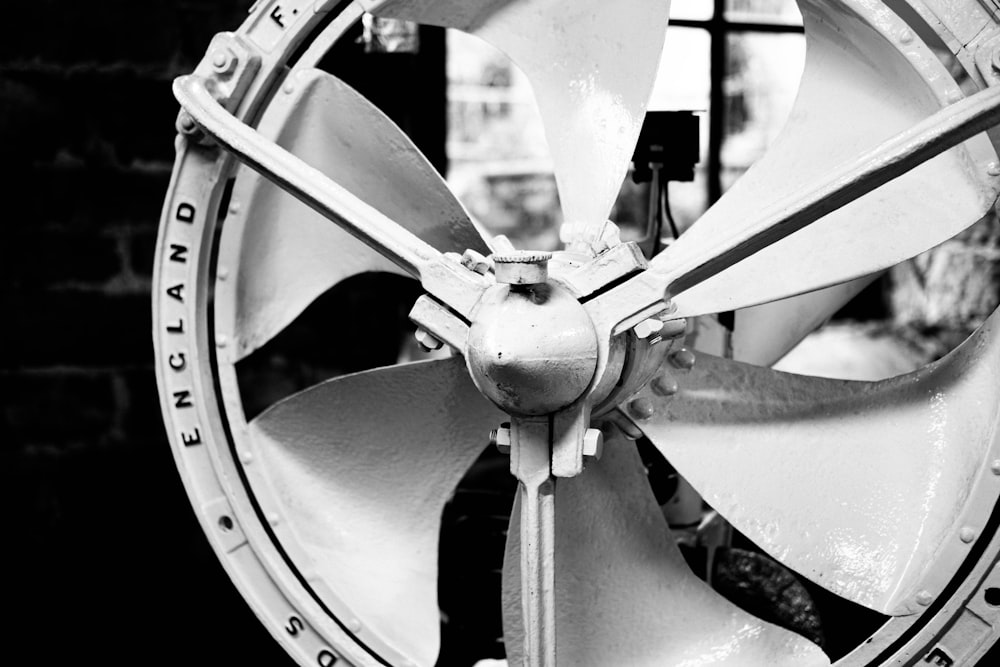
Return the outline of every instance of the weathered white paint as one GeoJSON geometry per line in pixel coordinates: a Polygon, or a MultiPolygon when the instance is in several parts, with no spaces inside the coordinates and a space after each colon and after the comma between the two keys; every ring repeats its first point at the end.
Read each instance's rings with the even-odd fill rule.
{"type": "Polygon", "coordinates": [[[919,592],[938,596],[969,550],[960,536],[961,527],[982,528],[1000,488],[1000,478],[990,472],[1000,419],[1000,312],[960,348],[940,362],[908,375],[873,383],[832,380],[793,375],[701,355],[690,372],[678,372],[679,394],[662,398],[647,388],[640,397],[643,413],[629,412],[639,427],[715,509],[752,540],[790,568],[843,597],[885,613],[904,615],[920,611],[919,592]],[[979,485],[988,500],[982,508],[972,491],[979,485]]]}
{"type": "MultiPolygon", "coordinates": [[[[259,131],[388,217],[442,252],[472,249],[489,254],[482,236],[436,171],[400,129],[377,108],[344,83],[320,70],[303,70],[292,76],[275,98],[259,126],[259,131]]],[[[260,347],[291,322],[319,295],[342,280],[367,271],[386,271],[406,275],[394,264],[258,173],[243,169],[232,196],[237,205],[224,227],[223,246],[238,249],[238,266],[229,269],[236,272],[239,286],[231,312],[235,326],[238,359],[260,347]]]]}
{"type": "MultiPolygon", "coordinates": [[[[830,664],[826,656],[811,642],[753,617],[725,600],[692,573],[680,552],[651,491],[634,444],[621,438],[606,443],[604,457],[578,477],[557,480],[555,553],[556,635],[558,665],[577,667],[624,665],[631,667],[749,665],[800,667],[830,664]]],[[[521,665],[523,628],[520,609],[519,515],[516,506],[508,532],[503,581],[504,638],[510,665],[521,665]]]]}
{"type": "Polygon", "coordinates": [[[296,567],[325,586],[352,613],[361,628],[361,639],[371,632],[419,666],[433,666],[438,656],[440,618],[437,601],[438,542],[442,509],[462,477],[486,446],[488,433],[503,417],[472,385],[461,357],[374,370],[331,380],[281,401],[251,422],[250,433],[256,457],[281,508],[281,515],[307,556],[296,567]]]}

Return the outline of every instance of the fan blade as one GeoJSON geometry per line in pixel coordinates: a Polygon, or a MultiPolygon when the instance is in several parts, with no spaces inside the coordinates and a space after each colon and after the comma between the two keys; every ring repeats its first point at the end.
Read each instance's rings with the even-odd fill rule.
{"type": "Polygon", "coordinates": [[[440,617],[437,602],[438,541],[442,508],[467,470],[485,448],[490,430],[503,419],[502,414],[482,397],[471,382],[462,358],[452,358],[373,370],[328,381],[279,402],[250,423],[250,432],[260,464],[253,469],[267,476],[267,483],[279,502],[283,522],[305,551],[296,565],[314,586],[327,606],[355,617],[363,629],[362,640],[371,631],[417,665],[433,665],[438,654],[440,617]]]}
{"type": "Polygon", "coordinates": [[[688,338],[688,345],[698,351],[761,366],[771,366],[786,355],[807,336],[820,326],[872,282],[874,276],[861,279],[800,295],[735,311],[730,332],[712,314],[698,317],[697,333],[688,338]]]}
{"type": "Polygon", "coordinates": [[[969,340],[943,360],[914,373],[874,383],[831,380],[788,374],[699,354],[692,370],[678,373],[679,393],[672,397],[656,395],[656,380],[629,404],[629,412],[641,430],[700,493],[739,530],[787,566],[841,596],[881,612],[896,615],[912,614],[940,593],[969,549],[970,536],[986,522],[974,499],[975,488],[990,496],[986,516],[996,498],[1000,478],[990,473],[991,448],[1000,446],[996,433],[1000,415],[1000,311],[969,340]]]}
{"type": "MultiPolygon", "coordinates": [[[[862,17],[841,2],[801,2],[808,43],[806,65],[797,99],[784,129],[768,151],[721,200],[652,263],[653,270],[665,271],[689,256],[758,222],[774,204],[795,196],[848,161],[933,114],[962,94],[943,69],[937,58],[917,39],[901,44],[899,35],[908,32],[904,23],[883,8],[871,9],[879,15],[862,17]]],[[[980,219],[994,204],[998,195],[997,157],[988,139],[982,134],[924,164],[674,297],[680,315],[691,315],[728,311],[782,298],[871,274],[937,245],[980,219]]]]}
{"type": "Polygon", "coordinates": [[[597,229],[606,221],[630,162],[659,64],[669,15],[670,0],[573,0],[498,0],[471,2],[467,0],[361,0],[361,5],[373,14],[458,29],[474,34],[504,51],[531,81],[553,158],[562,208],[566,221],[597,229]]]}
{"type": "MultiPolygon", "coordinates": [[[[635,667],[646,665],[829,665],[828,659],[816,645],[794,634],[754,618],[725,600],[692,573],[679,551],[653,495],[633,443],[619,439],[606,444],[602,461],[593,464],[579,477],[558,480],[556,507],[556,640],[559,665],[627,665],[635,667]]],[[[520,601],[519,513],[516,506],[509,526],[503,583],[505,641],[509,665],[521,665],[524,632],[520,601]]]]}
{"type": "MultiPolygon", "coordinates": [[[[294,75],[292,92],[276,95],[261,123],[260,132],[323,173],[343,187],[441,252],[472,249],[487,255],[490,251],[482,236],[434,168],[405,135],[389,118],[341,80],[319,70],[306,70],[294,75]]],[[[237,359],[245,357],[276,335],[322,293],[345,278],[368,271],[386,271],[403,274],[394,264],[267,179],[244,168],[232,197],[244,214],[231,215],[224,228],[223,246],[238,247],[238,278],[234,311],[221,313],[234,317],[237,359]]]]}

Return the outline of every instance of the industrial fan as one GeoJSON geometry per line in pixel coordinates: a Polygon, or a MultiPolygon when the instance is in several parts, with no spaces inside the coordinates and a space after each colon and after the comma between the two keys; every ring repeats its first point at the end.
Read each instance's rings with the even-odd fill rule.
{"type": "Polygon", "coordinates": [[[1000,322],[997,314],[952,354],[910,375],[869,383],[796,376],[767,369],[881,271],[941,243],[990,214],[1000,191],[1000,159],[989,131],[1000,119],[1000,6],[984,0],[799,0],[808,43],[805,69],[790,120],[765,156],[706,214],[649,262],[606,221],[634,148],[657,72],[669,15],[668,0],[262,0],[237,32],[218,34],[193,74],[178,79],[178,156],[161,223],[155,278],[154,332],[162,406],[180,473],[205,531],[237,587],[276,639],[301,665],[434,665],[439,652],[438,547],[442,510],[464,474],[491,443],[506,452],[519,489],[508,532],[502,591],[506,654],[511,665],[821,665],[831,660],[816,644],[739,609],[691,573],[653,495],[633,440],[646,438],[725,519],[778,562],[836,595],[889,617],[839,664],[970,664],[991,647],[1000,613],[996,504],[1000,493],[1000,322]],[[403,132],[355,90],[315,65],[365,15],[454,28],[476,35],[507,53],[530,79],[545,126],[566,221],[563,252],[535,252],[483,234],[403,132]],[[416,277],[423,291],[409,314],[424,344],[453,351],[443,358],[389,366],[326,380],[248,416],[235,366],[280,333],[326,290],[369,271],[416,277]],[[695,317],[736,311],[728,352],[684,340],[695,317]]]}

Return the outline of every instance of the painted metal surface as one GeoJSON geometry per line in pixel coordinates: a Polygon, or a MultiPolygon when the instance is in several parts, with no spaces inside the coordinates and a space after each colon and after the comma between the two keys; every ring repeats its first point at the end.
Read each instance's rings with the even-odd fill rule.
{"type": "MultiPolygon", "coordinates": [[[[436,528],[429,527],[440,514],[440,505],[464,469],[458,464],[463,459],[467,465],[485,434],[502,417],[472,390],[457,360],[448,360],[451,366],[425,365],[386,370],[345,378],[314,388],[276,406],[250,426],[252,451],[235,464],[252,480],[254,499],[265,507],[278,507],[273,520],[279,522],[270,538],[253,526],[252,510],[241,506],[235,514],[247,518],[247,535],[252,535],[253,553],[265,554],[253,574],[240,573],[241,581],[255,581],[253,591],[267,590],[258,583],[274,576],[283,591],[297,591],[298,583],[287,583],[293,577],[271,557],[268,562],[269,538],[280,542],[280,550],[295,559],[291,567],[333,611],[315,609],[308,600],[298,596],[291,611],[285,611],[287,603],[247,595],[256,608],[266,607],[273,631],[301,653],[296,654],[301,664],[314,664],[335,655],[321,641],[329,636],[339,652],[349,653],[351,662],[371,665],[371,656],[357,646],[367,642],[394,664],[432,664],[436,656],[437,609],[432,601],[436,561],[422,546],[436,547],[436,528]],[[284,637],[290,613],[303,615],[314,627],[332,626],[328,614],[334,613],[345,626],[336,628],[323,627],[319,643],[303,651],[298,643],[305,639],[284,637]],[[400,610],[412,601],[420,613],[409,613],[402,619],[400,610]],[[411,538],[422,547],[411,551],[402,543],[411,538]],[[482,424],[466,422],[481,410],[482,424]],[[363,569],[382,558],[378,571],[363,569]],[[446,388],[462,386],[466,388],[453,394],[446,388]],[[348,582],[344,578],[359,571],[363,573],[348,582]],[[342,530],[354,530],[352,541],[342,530]],[[354,636],[344,636],[344,627],[354,636]],[[329,563],[344,565],[341,570],[329,563]]],[[[673,547],[673,541],[655,508],[650,509],[649,490],[634,459],[627,474],[610,463],[608,468],[594,464],[580,478],[561,482],[560,501],[554,510],[559,522],[547,532],[528,528],[530,534],[543,537],[555,530],[556,564],[560,569],[554,584],[570,591],[570,603],[559,608],[560,631],[557,635],[563,664],[668,664],[679,649],[683,653],[673,662],[702,664],[728,660],[730,664],[810,664],[811,659],[822,665],[825,658],[805,642],[783,633],[775,634],[774,629],[734,610],[691,576],[673,547]],[[666,641],[677,631],[683,633],[673,641],[666,641]],[[590,649],[591,655],[578,655],[585,648],[590,649]],[[616,576],[606,576],[611,567],[616,576]]],[[[969,363],[946,362],[940,370],[923,373],[931,381],[915,381],[913,386],[887,390],[891,399],[900,398],[900,412],[909,419],[899,428],[912,435],[918,417],[929,421],[930,435],[954,433],[967,434],[988,419],[996,419],[997,358],[995,352],[968,353],[969,363]],[[928,384],[942,396],[943,410],[936,394],[917,400],[928,384]],[[966,393],[970,382],[979,392],[966,393]],[[969,415],[970,424],[959,423],[969,415]],[[920,413],[921,404],[930,411],[920,413]]],[[[714,422],[701,431],[691,449],[698,448],[699,457],[715,448],[716,434],[721,433],[722,447],[732,447],[741,456],[753,457],[729,430],[745,404],[750,419],[769,419],[778,409],[775,401],[762,407],[751,394],[739,394],[745,377],[756,378],[757,369],[729,366],[715,374],[709,373],[694,397],[683,380],[700,372],[701,361],[691,371],[690,364],[674,364],[680,381],[675,385],[662,382],[651,384],[649,416],[657,415],[657,401],[665,402],[679,390],[680,400],[708,405],[714,422]]],[[[988,512],[997,496],[995,476],[981,464],[961,511],[951,513],[955,525],[951,534],[941,541],[941,549],[930,556],[923,550],[918,555],[929,564],[920,582],[924,587],[913,598],[919,606],[927,593],[932,599],[942,588],[951,568],[965,557],[984,511],[988,512]]],[[[212,201],[217,202],[227,173],[226,158],[182,143],[183,151],[179,160],[178,201],[168,202],[167,211],[172,216],[177,202],[197,204],[199,227],[206,242],[204,257],[210,256],[211,231],[216,219],[212,212],[212,201]]],[[[821,456],[804,463],[799,449],[784,441],[777,444],[788,449],[796,471],[816,475],[822,468],[824,481],[840,466],[864,460],[876,447],[865,449],[849,438],[832,444],[814,431],[812,441],[826,447],[821,456]],[[848,452],[830,453],[841,445],[848,452]]],[[[194,458],[196,450],[184,451],[187,443],[175,446],[183,453],[179,460],[190,462],[189,488],[222,483],[236,504],[249,505],[245,490],[240,488],[230,467],[217,480],[211,473],[213,464],[194,458]]],[[[901,466],[891,471],[881,470],[879,482],[888,477],[894,484],[886,490],[877,485],[861,484],[877,493],[901,493],[927,481],[927,468],[916,469],[909,450],[886,458],[901,466]],[[900,470],[912,473],[898,481],[891,475],[900,470]]],[[[865,417],[873,407],[853,394],[829,406],[830,394],[824,390],[809,394],[809,380],[792,387],[801,396],[799,416],[852,406],[865,417]]],[[[184,306],[201,315],[183,315],[196,329],[198,349],[213,341],[206,319],[208,260],[197,263],[198,302],[184,306]]],[[[229,352],[224,336],[214,339],[221,364],[219,382],[227,396],[226,411],[235,415],[240,412],[229,352]]],[[[251,554],[251,549],[235,545],[243,530],[227,535],[220,555],[233,569],[246,566],[228,553],[251,554]]],[[[721,474],[730,489],[747,483],[746,467],[737,475],[730,472],[728,459],[711,470],[713,475],[721,474]]],[[[214,497],[202,509],[213,530],[220,512],[231,508],[226,496],[214,497]]],[[[874,524],[877,539],[885,538],[886,543],[874,545],[878,554],[897,548],[895,536],[882,531],[886,521],[874,524]]],[[[247,24],[256,27],[266,25],[277,4],[264,2],[247,24]]],[[[919,499],[941,500],[956,468],[945,468],[935,492],[919,499]]],[[[497,9],[496,20],[501,26],[508,7],[523,10],[530,3],[498,2],[487,5],[497,9]]],[[[645,368],[642,363],[625,369],[624,387],[631,385],[645,368]]],[[[750,481],[769,479],[774,487],[775,464],[750,477],[750,481]]],[[[212,456],[222,460],[231,455],[222,435],[217,436],[222,446],[212,449],[212,456]]],[[[873,8],[872,20],[879,18],[878,3],[849,3],[854,8],[873,8]]],[[[170,377],[176,353],[163,357],[163,373],[170,377]]],[[[866,472],[851,469],[847,484],[859,485],[866,472]]],[[[508,618],[518,616],[516,599],[508,592],[508,618]]],[[[941,511],[925,521],[927,535],[945,513],[941,511]]],[[[898,424],[884,424],[877,434],[890,438],[898,424]]],[[[967,464],[972,455],[963,459],[961,446],[945,453],[967,464]]],[[[903,64],[896,63],[887,82],[905,74],[903,64]]],[[[280,105],[288,94],[276,86],[274,104],[280,105]]],[[[912,525],[913,516],[898,510],[902,526],[912,525]]],[[[791,433],[805,423],[794,422],[777,429],[791,433]]],[[[504,587],[509,591],[519,588],[509,573],[504,587]]],[[[900,99],[898,103],[908,109],[924,104],[900,99]]],[[[517,548],[519,530],[512,530],[511,548],[517,548]]],[[[610,367],[607,374],[614,380],[622,366],[610,367]]],[[[508,631],[519,632],[517,621],[508,620],[508,631]]],[[[243,437],[238,419],[234,419],[236,439],[243,437]]],[[[855,48],[836,35],[841,49],[855,48]]],[[[855,433],[862,427],[837,425],[844,430],[855,433]]],[[[211,385],[210,369],[204,368],[206,387],[211,385]]],[[[794,532],[796,516],[790,515],[788,529],[794,532]]],[[[919,199],[926,207],[928,191],[921,191],[919,199]]],[[[765,441],[756,452],[756,458],[765,458],[758,453],[771,443],[765,441]]],[[[911,55],[910,66],[921,66],[919,59],[911,55]]],[[[883,21],[882,27],[891,33],[894,24],[883,21]]],[[[633,343],[633,349],[650,343],[644,340],[633,343]]],[[[306,96],[295,103],[308,108],[306,96]]],[[[574,15],[562,7],[560,17],[574,15]]],[[[258,37],[255,43],[277,44],[258,37]]],[[[537,623],[534,630],[545,632],[543,624],[537,623]]],[[[590,203],[596,211],[597,192],[590,203]]],[[[592,167],[581,163],[575,167],[580,170],[592,167]]],[[[864,527],[856,522],[851,527],[861,531],[864,527]]],[[[168,331],[176,320],[167,318],[168,331]]],[[[870,517],[878,514],[869,503],[870,517]]],[[[514,656],[519,642],[512,640],[514,656]]],[[[236,292],[246,279],[241,275],[236,292]]],[[[479,275],[471,266],[465,272],[479,275]]],[[[873,214],[873,225],[879,222],[878,215],[873,214]]],[[[194,426],[181,420],[184,429],[194,426]]],[[[339,245],[332,253],[345,252],[339,245]]],[[[561,33],[573,31],[567,24],[561,33]]],[[[223,295],[230,286],[221,284],[223,295]]],[[[167,261],[163,256],[161,239],[161,264],[167,261]]],[[[451,337],[457,341],[461,337],[459,332],[451,337]]],[[[537,9],[548,5],[534,2],[537,9]]],[[[552,30],[544,21],[538,25],[552,30]]],[[[298,146],[293,152],[309,150],[298,146]]],[[[850,30],[862,30],[857,23],[850,30]]],[[[870,432],[861,434],[870,441],[870,432]]],[[[213,487],[212,494],[223,494],[213,487]]],[[[849,410],[850,419],[858,417],[849,410]]],[[[948,179],[950,172],[939,175],[948,179]]]]}
{"type": "MultiPolygon", "coordinates": [[[[474,249],[486,254],[490,252],[479,231],[431,164],[393,122],[346,84],[321,70],[307,69],[288,77],[259,126],[259,131],[394,221],[442,252],[474,249]]],[[[239,245],[238,276],[240,287],[234,307],[236,353],[242,358],[269,340],[328,288],[353,275],[368,271],[403,272],[395,265],[262,176],[246,169],[240,176],[233,197],[239,204],[233,215],[242,215],[238,223],[226,226],[227,243],[239,245]]]]}
{"type": "MultiPolygon", "coordinates": [[[[907,129],[963,96],[936,56],[896,16],[866,2],[802,2],[807,38],[807,60],[798,96],[787,125],[766,154],[714,208],[685,233],[684,244],[704,245],[764,217],[775,203],[788,202],[819,179],[854,161],[857,169],[862,166],[860,155],[876,144],[907,129]]],[[[934,159],[878,190],[832,213],[799,233],[773,244],[709,283],[691,288],[678,301],[679,308],[730,310],[756,300],[763,301],[869,274],[941,242],[982,217],[991,208],[1000,189],[995,153],[984,135],[951,152],[934,159]],[[742,294],[753,284],[752,296],[742,294]]],[[[652,262],[655,268],[686,261],[690,246],[672,248],[652,262]]],[[[847,170],[838,174],[848,180],[855,177],[847,170]]]]}
{"type": "Polygon", "coordinates": [[[181,76],[173,83],[173,92],[182,106],[212,138],[250,167],[268,176],[271,181],[299,199],[412,275],[419,278],[424,289],[466,318],[492,281],[448,258],[426,241],[291,153],[277,145],[231,115],[213,99],[207,80],[195,75],[181,76]]]}
{"type": "MultiPolygon", "coordinates": [[[[764,665],[798,667],[830,664],[820,649],[803,638],[759,620],[735,607],[694,576],[680,553],[650,489],[634,444],[617,437],[606,442],[604,457],[578,477],[560,481],[555,523],[556,577],[556,635],[558,664],[576,667],[616,665],[651,666],[764,665]]],[[[520,611],[519,513],[513,512],[504,564],[504,629],[509,665],[521,665],[523,627],[520,611]]]]}
{"type": "Polygon", "coordinates": [[[503,417],[473,387],[461,358],[456,358],[378,369],[331,380],[282,401],[250,422],[250,432],[256,459],[280,503],[280,514],[303,546],[308,562],[299,563],[307,578],[320,580],[352,613],[361,637],[373,632],[417,665],[434,665],[438,654],[440,621],[437,603],[438,540],[442,510],[461,478],[487,445],[487,433],[503,417]]]}
{"type": "MultiPolygon", "coordinates": [[[[815,240],[812,259],[806,264],[798,254],[783,257],[755,280],[731,286],[732,291],[715,291],[731,266],[751,256],[760,257],[783,241],[802,238],[794,234],[834,211],[885,184],[1000,121],[1000,89],[986,89],[946,108],[805,186],[803,191],[771,204],[736,228],[715,229],[696,225],[651,262],[650,269],[587,304],[600,330],[623,331],[665,308],[667,299],[672,301],[671,317],[681,318],[736,309],[778,299],[877,272],[943,242],[975,221],[940,218],[933,224],[913,227],[908,220],[883,220],[877,244],[861,244],[865,234],[846,225],[833,229],[823,226],[815,240]],[[777,274],[783,281],[772,281],[777,274]]],[[[989,193],[980,193],[979,204],[986,211],[993,205],[1000,180],[996,179],[989,193]]]]}
{"type": "Polygon", "coordinates": [[[639,427],[716,510],[778,560],[839,595],[887,614],[912,614],[929,605],[940,592],[990,513],[969,517],[965,512],[981,477],[995,500],[1000,482],[989,470],[1000,418],[1000,314],[995,314],[981,330],[943,361],[911,374],[875,383],[841,381],[798,376],[701,355],[690,371],[676,371],[680,392],[662,397],[651,386],[629,405],[629,414],[639,427]]]}
{"type": "Polygon", "coordinates": [[[375,14],[455,28],[474,34],[505,52],[531,82],[553,158],[555,173],[565,220],[576,225],[585,247],[600,235],[627,170],[657,72],[669,16],[670,0],[573,0],[360,0],[362,7],[375,14]]]}

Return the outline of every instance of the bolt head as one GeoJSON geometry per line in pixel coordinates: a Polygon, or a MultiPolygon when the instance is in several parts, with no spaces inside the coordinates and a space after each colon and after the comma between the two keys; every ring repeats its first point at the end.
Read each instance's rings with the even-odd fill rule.
{"type": "Polygon", "coordinates": [[[655,319],[647,319],[635,326],[633,330],[637,338],[643,340],[648,339],[661,332],[664,326],[662,321],[655,319]]]}
{"type": "Polygon", "coordinates": [[[219,74],[227,74],[234,68],[235,62],[235,57],[228,49],[220,48],[213,51],[211,58],[211,64],[213,71],[219,74]]]}
{"type": "Polygon", "coordinates": [[[670,363],[676,368],[680,370],[691,370],[695,364],[696,358],[693,352],[685,348],[684,348],[674,353],[670,356],[670,363]]]}
{"type": "Polygon", "coordinates": [[[637,398],[629,403],[629,411],[637,418],[641,420],[646,420],[652,417],[655,413],[655,406],[651,400],[647,398],[637,398]]]}
{"type": "Polygon", "coordinates": [[[421,347],[423,349],[428,352],[439,350],[444,344],[429,332],[422,328],[418,328],[414,335],[416,340],[421,347]]]}
{"type": "Polygon", "coordinates": [[[677,381],[670,373],[664,373],[652,380],[651,388],[655,394],[665,397],[675,395],[679,390],[679,386],[677,381]]]}
{"type": "Polygon", "coordinates": [[[583,446],[583,453],[584,457],[594,460],[600,460],[603,453],[604,441],[603,433],[597,429],[588,429],[584,435],[583,446]]]}
{"type": "Polygon", "coordinates": [[[492,431],[490,435],[490,442],[501,454],[509,455],[511,448],[511,434],[509,428],[501,426],[501,427],[492,431]]]}

